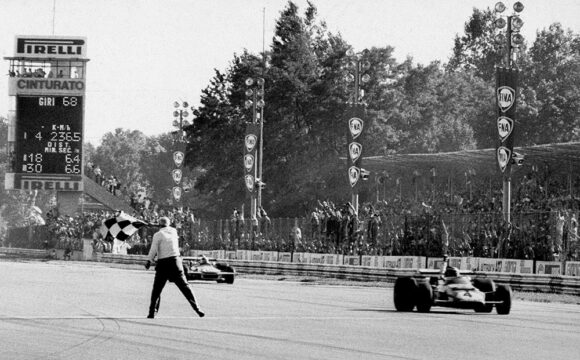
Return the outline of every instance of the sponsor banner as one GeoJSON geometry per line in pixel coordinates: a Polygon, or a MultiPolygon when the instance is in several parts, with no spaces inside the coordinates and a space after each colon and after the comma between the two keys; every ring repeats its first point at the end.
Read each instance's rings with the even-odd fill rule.
{"type": "MultiPolygon", "coordinates": [[[[433,258],[429,257],[427,261],[426,266],[427,269],[433,269],[440,270],[443,265],[443,257],[439,257],[433,258]]],[[[449,266],[455,267],[461,270],[466,270],[466,263],[463,263],[463,258],[459,257],[450,257],[449,260],[449,266]]]]}
{"type": "Polygon", "coordinates": [[[180,169],[173,169],[172,172],[172,177],[176,185],[177,185],[181,182],[182,176],[182,170],[180,169]]]}
{"type": "Polygon", "coordinates": [[[209,258],[222,259],[224,259],[226,255],[224,250],[194,250],[189,252],[195,257],[203,255],[209,258]]]}
{"type": "Polygon", "coordinates": [[[174,151],[173,154],[173,159],[175,166],[180,167],[182,166],[184,159],[185,154],[181,151],[174,151]]]}
{"type": "Polygon", "coordinates": [[[235,251],[225,251],[224,258],[225,259],[232,260],[236,260],[237,258],[237,252],[235,251]]]}
{"type": "Polygon", "coordinates": [[[246,134],[244,138],[244,155],[243,162],[245,171],[244,180],[245,187],[249,194],[252,194],[254,191],[256,178],[256,174],[257,166],[256,168],[257,147],[259,139],[259,131],[260,129],[258,124],[250,123],[246,125],[246,134]]]}
{"type": "Polygon", "coordinates": [[[323,254],[311,254],[309,261],[310,263],[315,264],[324,264],[324,261],[325,259],[323,254]]]}
{"type": "Polygon", "coordinates": [[[15,38],[15,44],[14,57],[32,58],[36,59],[40,58],[53,59],[85,59],[87,56],[87,43],[86,38],[82,37],[56,36],[49,36],[17,35],[15,38]]]}
{"type": "Polygon", "coordinates": [[[18,189],[23,190],[44,190],[67,191],[84,191],[84,184],[81,175],[42,174],[5,173],[5,189],[8,190],[18,189]]]}
{"type": "Polygon", "coordinates": [[[533,260],[506,259],[502,259],[502,265],[501,272],[508,273],[533,274],[533,260]]]}
{"type": "Polygon", "coordinates": [[[292,258],[292,253],[288,252],[282,252],[278,253],[278,261],[281,262],[291,262],[292,258]]]}
{"type": "Polygon", "coordinates": [[[250,260],[249,257],[249,251],[247,250],[237,250],[236,253],[236,259],[239,260],[250,260]]]}
{"type": "Polygon", "coordinates": [[[360,178],[362,163],[363,139],[363,133],[365,124],[363,119],[364,117],[364,108],[358,106],[349,111],[349,117],[347,123],[348,128],[347,137],[347,171],[349,183],[352,188],[356,186],[360,178]]]}
{"type": "Polygon", "coordinates": [[[565,263],[565,275],[570,276],[580,276],[580,261],[569,261],[565,263]]]}
{"type": "Polygon", "coordinates": [[[270,261],[274,262],[278,261],[278,253],[275,251],[269,251],[265,252],[261,252],[262,261],[270,261]]]}
{"type": "Polygon", "coordinates": [[[561,275],[562,273],[562,263],[558,262],[544,261],[537,261],[536,264],[536,274],[557,275],[561,275]]]}
{"type": "Polygon", "coordinates": [[[489,272],[501,272],[502,264],[502,259],[484,258],[478,258],[478,262],[477,267],[473,268],[472,270],[476,271],[489,272]]]}
{"type": "Polygon", "coordinates": [[[361,264],[362,266],[371,267],[382,268],[383,266],[384,261],[384,257],[380,256],[363,255],[361,258],[361,264]]]}
{"type": "Polygon", "coordinates": [[[68,78],[34,78],[10,77],[8,87],[8,96],[27,95],[70,95],[83,96],[86,91],[86,84],[85,79],[77,78],[70,79],[68,78]]]}
{"type": "Polygon", "coordinates": [[[351,265],[355,266],[360,265],[360,260],[359,256],[355,256],[345,255],[343,258],[343,265],[351,265]]]}
{"type": "Polygon", "coordinates": [[[424,257],[404,256],[383,256],[383,268],[402,269],[416,269],[425,268],[426,265],[424,257]]]}
{"type": "Polygon", "coordinates": [[[497,160],[499,168],[503,174],[510,166],[511,162],[511,155],[513,152],[515,131],[517,98],[518,76],[518,69],[504,68],[499,67],[496,73],[496,93],[497,115],[496,125],[498,132],[497,160]]]}
{"type": "Polygon", "coordinates": [[[314,264],[334,265],[338,265],[342,264],[342,255],[330,254],[310,254],[310,256],[308,259],[309,263],[314,264]]]}
{"type": "Polygon", "coordinates": [[[496,151],[497,163],[502,173],[510,166],[512,155],[512,151],[508,148],[504,146],[499,146],[496,151]]]}
{"type": "Polygon", "coordinates": [[[298,253],[298,252],[293,254],[293,261],[291,262],[298,263],[307,263],[309,262],[310,254],[308,253],[298,253]]]}
{"type": "Polygon", "coordinates": [[[174,186],[172,189],[172,193],[175,200],[178,201],[179,201],[182,195],[182,191],[181,187],[177,186],[174,186]]]}

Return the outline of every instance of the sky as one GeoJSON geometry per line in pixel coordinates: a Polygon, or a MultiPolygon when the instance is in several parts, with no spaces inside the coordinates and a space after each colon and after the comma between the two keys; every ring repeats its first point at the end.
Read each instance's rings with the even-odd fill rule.
{"type": "MultiPolygon", "coordinates": [[[[262,51],[264,40],[267,51],[274,33],[275,23],[288,0],[10,0],[0,0],[0,56],[5,57],[13,56],[15,35],[49,35],[86,37],[88,58],[85,109],[85,140],[98,146],[103,135],[116,129],[139,130],[149,137],[172,131],[174,101],[187,101],[194,106],[198,105],[201,93],[215,73],[214,69],[225,71],[236,53],[241,54],[244,49],[257,54],[262,51]]],[[[318,18],[325,21],[331,32],[340,34],[357,51],[372,47],[394,46],[394,57],[401,61],[410,55],[417,63],[426,64],[436,60],[446,63],[452,51],[455,36],[463,34],[464,25],[473,12],[473,8],[484,9],[496,3],[492,0],[311,0],[318,10],[318,18]]],[[[521,0],[525,7],[521,15],[524,22],[522,33],[530,45],[537,32],[556,22],[580,34],[580,0],[521,0]]],[[[7,76],[0,84],[0,115],[6,116],[8,107],[7,76]]],[[[307,5],[307,0],[294,0],[302,15],[307,5]]],[[[509,10],[515,1],[504,1],[509,10]]],[[[3,60],[6,70],[8,74],[8,61],[3,60]]]]}

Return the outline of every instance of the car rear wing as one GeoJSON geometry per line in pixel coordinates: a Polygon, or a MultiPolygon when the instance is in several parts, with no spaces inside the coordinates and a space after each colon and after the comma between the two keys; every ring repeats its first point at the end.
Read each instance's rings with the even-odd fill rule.
{"type": "MultiPolygon", "coordinates": [[[[438,269],[419,269],[418,272],[420,275],[429,276],[437,276],[441,275],[441,271],[438,269]]],[[[459,275],[462,276],[474,276],[478,274],[474,271],[462,270],[461,269],[459,275]]]]}

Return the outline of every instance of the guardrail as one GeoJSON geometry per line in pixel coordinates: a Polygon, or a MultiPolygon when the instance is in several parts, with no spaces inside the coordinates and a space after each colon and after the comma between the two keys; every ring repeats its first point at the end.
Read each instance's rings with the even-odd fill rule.
{"type": "Polygon", "coordinates": [[[46,250],[33,249],[13,248],[6,248],[2,247],[0,250],[0,254],[3,254],[7,256],[15,256],[13,257],[21,256],[35,258],[50,258],[50,252],[46,250]]]}
{"type": "MultiPolygon", "coordinates": [[[[240,260],[221,260],[233,266],[238,273],[248,273],[278,275],[293,275],[335,278],[362,281],[379,281],[393,283],[398,276],[408,276],[416,273],[416,269],[402,269],[380,268],[355,265],[337,265],[264,261],[240,260]]],[[[498,283],[510,285],[515,290],[566,294],[580,296],[580,277],[576,276],[533,274],[524,274],[475,271],[476,277],[485,277],[493,280],[498,283]]],[[[128,265],[144,265],[147,259],[146,255],[124,255],[105,253],[95,253],[92,257],[92,261],[128,265]]],[[[46,258],[49,253],[45,250],[6,248],[0,248],[0,254],[37,258],[46,258]]]]}
{"type": "MultiPolygon", "coordinates": [[[[327,277],[361,281],[383,281],[393,283],[400,276],[409,276],[417,273],[415,269],[391,269],[346,265],[335,265],[265,262],[238,260],[227,260],[239,273],[254,273],[274,275],[299,275],[304,276],[327,277]]],[[[490,272],[475,272],[475,276],[489,278],[500,284],[510,285],[514,290],[566,294],[580,296],[580,277],[536,274],[521,274],[490,272]]]]}

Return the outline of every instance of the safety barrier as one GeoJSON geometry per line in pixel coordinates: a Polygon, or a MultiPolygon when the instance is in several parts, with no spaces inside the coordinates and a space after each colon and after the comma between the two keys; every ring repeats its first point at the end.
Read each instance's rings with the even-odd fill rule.
{"type": "MultiPolygon", "coordinates": [[[[397,269],[355,265],[302,263],[292,262],[264,261],[227,259],[221,258],[235,268],[238,273],[251,273],[275,275],[292,275],[336,278],[349,280],[394,282],[398,276],[408,276],[416,273],[416,268],[397,269]]],[[[525,274],[488,271],[475,271],[475,276],[489,278],[500,284],[508,284],[515,290],[543,292],[575,295],[580,296],[580,276],[551,275],[547,274],[525,274]]],[[[126,265],[144,265],[147,259],[146,255],[125,255],[105,253],[93,253],[92,261],[126,265]]],[[[39,258],[40,257],[46,258],[48,252],[44,250],[8,248],[0,248],[0,254],[39,258]]]]}
{"type": "MultiPolygon", "coordinates": [[[[416,274],[416,269],[392,269],[347,265],[335,265],[292,263],[268,262],[241,260],[227,260],[239,273],[255,273],[273,275],[294,275],[320,277],[326,277],[362,281],[377,281],[394,282],[398,276],[408,276],[416,274]]],[[[499,284],[508,284],[515,290],[565,294],[580,296],[580,277],[536,274],[522,274],[487,272],[474,272],[474,276],[488,278],[499,284]]]]}
{"type": "Polygon", "coordinates": [[[0,247],[0,254],[8,256],[19,256],[35,258],[46,258],[50,257],[50,252],[46,250],[33,249],[15,248],[0,247]]]}

